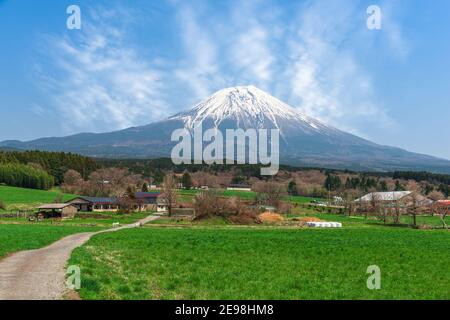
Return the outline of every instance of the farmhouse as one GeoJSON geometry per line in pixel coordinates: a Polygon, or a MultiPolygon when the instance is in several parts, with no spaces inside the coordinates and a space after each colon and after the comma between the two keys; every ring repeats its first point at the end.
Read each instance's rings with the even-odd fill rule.
{"type": "Polygon", "coordinates": [[[142,211],[149,210],[153,210],[157,209],[157,204],[158,198],[160,195],[160,193],[150,192],[137,192],[136,194],[135,192],[136,205],[136,209],[142,211]]]}
{"type": "Polygon", "coordinates": [[[39,211],[37,216],[41,216],[45,218],[73,218],[77,212],[77,207],[69,203],[59,204],[54,203],[56,204],[45,204],[38,207],[39,211]]]}
{"type": "Polygon", "coordinates": [[[100,197],[93,197],[81,196],[71,200],[66,202],[66,203],[74,205],[77,209],[77,211],[91,212],[117,211],[119,207],[118,202],[116,198],[100,197]]]}
{"type": "MultiPolygon", "coordinates": [[[[77,207],[78,211],[91,212],[105,212],[118,211],[120,203],[119,199],[110,197],[97,197],[79,196],[67,202],[65,202],[73,205],[77,207]]],[[[140,192],[136,192],[134,195],[134,209],[137,211],[153,210],[156,209],[156,203],[160,193],[140,192]]]]}
{"type": "Polygon", "coordinates": [[[385,206],[395,205],[399,205],[403,207],[408,207],[413,205],[420,206],[427,206],[432,204],[432,201],[424,196],[412,191],[394,191],[390,192],[374,192],[367,194],[362,197],[355,200],[355,202],[363,204],[369,204],[375,202],[380,203],[385,206]]]}

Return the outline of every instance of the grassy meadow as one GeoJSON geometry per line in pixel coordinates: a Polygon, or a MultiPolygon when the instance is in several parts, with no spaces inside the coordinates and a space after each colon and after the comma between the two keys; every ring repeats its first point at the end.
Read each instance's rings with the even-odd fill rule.
{"type": "MultiPolygon", "coordinates": [[[[450,260],[450,233],[444,229],[418,230],[406,227],[413,222],[410,216],[402,216],[401,225],[393,226],[370,217],[357,216],[351,217],[321,212],[304,205],[313,199],[305,197],[286,197],[295,204],[291,214],[285,216],[286,220],[280,223],[245,226],[231,224],[221,217],[195,221],[178,217],[162,217],[139,229],[127,229],[95,236],[85,245],[75,250],[69,262],[81,266],[82,286],[80,292],[81,299],[450,299],[450,276],[447,271],[450,260]],[[315,217],[325,221],[336,221],[344,223],[342,229],[315,229],[300,227],[297,218],[315,217]],[[382,273],[380,290],[367,290],[366,282],[369,275],[366,271],[369,265],[379,265],[382,273]]],[[[63,237],[74,233],[92,231],[108,228],[115,222],[122,224],[132,223],[150,214],[146,212],[129,214],[105,213],[79,213],[74,219],[31,222],[24,218],[2,218],[0,209],[0,259],[13,252],[43,247],[63,237]]],[[[11,209],[31,209],[42,203],[53,202],[61,192],[57,190],[44,191],[0,186],[0,199],[11,209]]],[[[440,228],[441,223],[438,217],[417,217],[417,224],[440,228]]],[[[244,200],[252,200],[256,194],[248,191],[225,191],[223,197],[237,196],[244,200]]],[[[181,201],[190,201],[199,190],[183,190],[179,192],[181,201]]],[[[64,195],[63,199],[68,200],[75,195],[64,195]]]]}
{"type": "MultiPolygon", "coordinates": [[[[222,190],[221,193],[223,197],[238,197],[243,200],[254,200],[256,197],[256,192],[252,191],[227,190],[222,190]]],[[[190,189],[192,190],[179,190],[178,193],[181,201],[186,202],[192,201],[195,196],[201,190],[190,189]]],[[[286,201],[290,201],[295,204],[303,204],[311,202],[313,200],[321,200],[315,198],[300,196],[286,196],[285,199],[286,201]]]]}
{"type": "Polygon", "coordinates": [[[62,194],[59,190],[55,189],[47,191],[43,190],[20,188],[0,185],[0,201],[6,204],[8,210],[26,210],[33,209],[37,206],[41,204],[48,203],[53,203],[56,198],[60,195],[62,195],[63,201],[67,201],[77,196],[76,195],[62,194]]]}
{"type": "Polygon", "coordinates": [[[198,228],[150,227],[99,235],[90,240],[86,245],[74,251],[70,263],[80,265],[82,272],[82,287],[79,293],[83,299],[449,299],[450,276],[447,271],[450,260],[450,239],[448,231],[438,230],[429,231],[379,226],[360,227],[356,221],[351,227],[339,229],[304,229],[228,227],[204,227],[198,228]],[[378,265],[382,270],[381,290],[369,290],[366,286],[368,275],[366,271],[369,265],[378,265]]]}
{"type": "Polygon", "coordinates": [[[0,258],[17,251],[35,249],[48,245],[64,237],[75,233],[96,231],[100,228],[69,226],[60,226],[58,227],[44,224],[40,225],[6,224],[0,224],[0,258]]]}
{"type": "Polygon", "coordinates": [[[57,227],[62,226],[94,227],[106,228],[111,227],[113,223],[119,223],[122,225],[134,223],[146,217],[152,213],[150,212],[138,212],[127,214],[122,214],[114,212],[90,213],[78,213],[75,218],[69,219],[46,219],[38,222],[34,221],[30,221],[26,218],[8,218],[2,217],[1,212],[0,213],[0,224],[19,224],[32,226],[35,225],[48,225],[57,227]]]}

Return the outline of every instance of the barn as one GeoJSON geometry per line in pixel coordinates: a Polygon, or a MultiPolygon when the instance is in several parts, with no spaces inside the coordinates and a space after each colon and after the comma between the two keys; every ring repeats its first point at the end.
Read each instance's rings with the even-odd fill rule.
{"type": "Polygon", "coordinates": [[[55,203],[53,204],[45,204],[38,207],[39,211],[37,216],[41,216],[44,218],[74,218],[78,210],[75,206],[69,203],[57,204],[59,203],[55,203]]]}

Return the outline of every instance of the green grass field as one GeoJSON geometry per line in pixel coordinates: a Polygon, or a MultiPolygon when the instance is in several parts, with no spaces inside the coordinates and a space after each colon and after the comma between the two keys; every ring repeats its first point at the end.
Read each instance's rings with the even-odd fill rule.
{"type": "MultiPolygon", "coordinates": [[[[96,236],[84,246],[75,250],[69,263],[80,265],[82,272],[82,287],[79,293],[83,299],[449,299],[450,276],[447,271],[450,260],[450,232],[443,230],[417,230],[407,227],[412,221],[410,216],[402,216],[402,226],[385,225],[380,221],[360,216],[350,217],[341,215],[321,213],[302,205],[313,199],[304,197],[290,197],[286,199],[298,204],[288,219],[311,216],[327,221],[339,221],[345,225],[342,229],[316,229],[300,228],[295,225],[269,225],[235,226],[220,218],[192,222],[185,219],[163,217],[140,229],[130,229],[96,236]],[[382,271],[381,290],[370,290],[366,288],[367,268],[371,265],[378,265],[382,271]]],[[[83,216],[82,212],[76,218],[62,221],[48,220],[41,222],[30,222],[26,219],[0,218],[0,258],[17,251],[43,247],[67,235],[111,227],[113,221],[128,225],[146,216],[150,213],[136,213],[125,215],[114,213],[99,213],[95,216],[83,216]]],[[[6,203],[9,209],[29,209],[46,202],[53,202],[59,194],[59,190],[43,191],[0,186],[0,200],[6,203]]],[[[237,196],[245,200],[252,200],[256,193],[241,191],[223,191],[223,196],[237,196]]],[[[441,223],[437,217],[417,217],[418,224],[439,227],[441,223]]],[[[180,195],[182,201],[191,201],[198,190],[181,190],[180,195]]],[[[70,199],[74,195],[64,195],[64,200],[70,199]]]]}
{"type": "Polygon", "coordinates": [[[99,228],[92,228],[69,226],[64,226],[36,225],[6,224],[0,224],[0,258],[17,251],[35,249],[51,244],[51,243],[71,234],[82,232],[101,230],[99,228]]]}
{"type": "MultiPolygon", "coordinates": [[[[381,227],[384,228],[406,228],[412,225],[413,221],[411,216],[401,216],[401,224],[395,225],[389,221],[385,225],[383,222],[372,217],[366,218],[363,216],[353,216],[349,217],[344,215],[308,212],[304,214],[291,214],[284,216],[287,218],[281,224],[286,227],[286,222],[296,222],[292,219],[304,217],[315,217],[325,221],[329,221],[340,222],[344,224],[346,228],[352,227],[365,228],[381,227]]],[[[232,226],[227,220],[221,217],[217,217],[208,219],[196,220],[187,219],[179,217],[167,217],[165,216],[151,222],[150,221],[149,225],[185,226],[193,227],[214,226],[218,227],[227,225],[232,226]]],[[[418,226],[422,226],[426,225],[438,229],[442,227],[441,220],[436,216],[418,216],[416,222],[418,226]]],[[[446,217],[446,221],[447,225],[450,225],[450,217],[446,217]]],[[[277,226],[275,225],[267,225],[270,226],[277,226]]]]}
{"type": "Polygon", "coordinates": [[[150,227],[99,235],[73,253],[70,263],[80,265],[82,272],[82,287],[80,291],[82,299],[449,299],[450,275],[447,271],[450,260],[450,234],[443,230],[429,231],[364,225],[356,220],[352,226],[339,229],[299,229],[231,227],[171,228],[150,227]],[[369,265],[378,265],[382,271],[381,290],[369,290],[366,286],[367,277],[366,270],[369,265]]]}
{"type": "MultiPolygon", "coordinates": [[[[37,205],[45,203],[53,203],[57,196],[62,193],[57,190],[48,190],[50,191],[29,189],[5,186],[0,186],[0,201],[4,202],[7,206],[7,210],[14,210],[19,209],[21,210],[34,209],[37,205]]],[[[77,196],[74,195],[63,194],[63,200],[67,201],[77,196]]]]}
{"type": "MultiPolygon", "coordinates": [[[[252,191],[248,191],[226,190],[222,190],[222,196],[227,197],[238,197],[243,200],[254,200],[256,196],[256,193],[252,191]]],[[[181,201],[186,202],[191,201],[200,190],[179,190],[178,192],[181,201]]],[[[316,200],[321,200],[315,198],[299,196],[286,196],[285,199],[286,201],[290,201],[293,203],[301,204],[308,203],[315,199],[316,200]]]]}
{"type": "Polygon", "coordinates": [[[133,223],[150,215],[152,212],[138,212],[127,214],[123,214],[111,212],[98,213],[94,214],[90,213],[78,213],[74,219],[47,219],[37,222],[29,220],[25,218],[7,218],[3,217],[0,211],[0,224],[20,224],[32,226],[33,225],[41,225],[64,226],[95,227],[102,227],[106,228],[111,227],[113,223],[119,223],[122,225],[133,223]]]}

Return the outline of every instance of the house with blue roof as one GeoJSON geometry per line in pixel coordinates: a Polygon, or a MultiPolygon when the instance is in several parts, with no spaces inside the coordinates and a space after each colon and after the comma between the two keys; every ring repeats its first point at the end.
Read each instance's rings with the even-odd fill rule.
{"type": "MultiPolygon", "coordinates": [[[[118,198],[114,197],[99,197],[81,196],[77,197],[66,202],[66,203],[71,204],[76,207],[78,211],[87,212],[114,212],[119,210],[120,206],[120,202],[118,198]]],[[[139,211],[156,210],[157,206],[157,199],[160,195],[160,193],[144,192],[136,192],[134,196],[134,210],[139,211]]]]}

